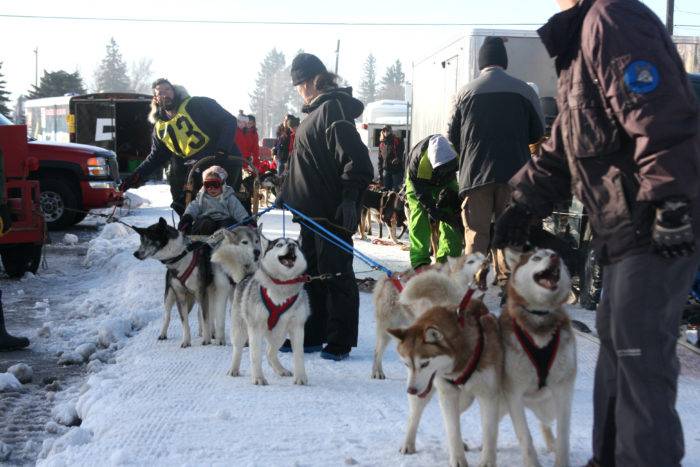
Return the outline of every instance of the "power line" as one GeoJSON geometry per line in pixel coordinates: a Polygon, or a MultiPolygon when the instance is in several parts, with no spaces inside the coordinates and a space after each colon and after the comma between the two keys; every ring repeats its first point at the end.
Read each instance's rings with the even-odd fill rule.
{"type": "Polygon", "coordinates": [[[394,22],[390,23],[384,22],[318,21],[281,21],[259,20],[223,20],[201,19],[181,19],[147,18],[109,17],[88,17],[66,16],[0,14],[1,18],[18,19],[36,19],[55,20],[88,21],[126,22],[145,23],[165,23],[188,24],[221,24],[244,25],[268,25],[333,26],[381,26],[417,27],[430,26],[439,27],[488,26],[541,26],[543,23],[454,23],[440,22],[432,23],[410,22],[394,22]]]}
{"type": "Polygon", "coordinates": [[[676,9],[675,11],[680,13],[696,15],[700,15],[700,12],[696,12],[681,10],[676,9]]]}

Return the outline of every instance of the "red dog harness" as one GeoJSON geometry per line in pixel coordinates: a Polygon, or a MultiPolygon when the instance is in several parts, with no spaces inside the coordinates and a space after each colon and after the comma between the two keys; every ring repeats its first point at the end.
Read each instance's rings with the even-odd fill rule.
{"type": "Polygon", "coordinates": [[[555,334],[546,346],[542,348],[538,347],[530,335],[523,329],[518,324],[515,318],[511,318],[515,334],[523,349],[536,370],[538,377],[538,390],[546,386],[548,374],[555,359],[558,349],[560,337],[560,327],[557,327],[555,334]]]}
{"type": "Polygon", "coordinates": [[[280,305],[276,305],[269,296],[266,288],[260,285],[260,293],[264,304],[269,313],[269,316],[267,322],[270,332],[276,326],[281,316],[292,307],[298,298],[298,294],[291,296],[280,305]]]}
{"type": "MultiPolygon", "coordinates": [[[[446,380],[454,385],[462,385],[467,382],[476,370],[484,347],[484,335],[483,328],[477,315],[477,324],[479,333],[479,337],[475,348],[465,369],[455,380],[446,380]]],[[[458,309],[461,312],[465,310],[470,302],[476,289],[469,288],[462,299],[458,309]]],[[[458,322],[461,328],[465,327],[464,317],[462,313],[458,316],[458,322]]]]}

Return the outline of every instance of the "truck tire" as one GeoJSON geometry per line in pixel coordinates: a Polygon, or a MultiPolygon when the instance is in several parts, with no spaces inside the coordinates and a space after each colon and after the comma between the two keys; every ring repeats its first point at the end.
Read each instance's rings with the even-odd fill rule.
{"type": "Polygon", "coordinates": [[[16,244],[14,245],[6,245],[0,253],[3,267],[8,276],[12,278],[21,278],[27,272],[36,273],[38,269],[41,259],[42,245],[28,244],[16,244]]]}
{"type": "Polygon", "coordinates": [[[79,209],[78,197],[70,184],[63,180],[58,179],[40,178],[40,185],[41,194],[40,199],[40,205],[49,230],[60,230],[75,224],[77,219],[75,211],[71,211],[71,209],[79,209]]]}
{"type": "Polygon", "coordinates": [[[602,269],[596,258],[593,250],[588,243],[581,249],[583,264],[580,270],[580,279],[579,277],[580,290],[579,303],[584,309],[591,310],[595,310],[600,300],[602,285],[602,269]]]}

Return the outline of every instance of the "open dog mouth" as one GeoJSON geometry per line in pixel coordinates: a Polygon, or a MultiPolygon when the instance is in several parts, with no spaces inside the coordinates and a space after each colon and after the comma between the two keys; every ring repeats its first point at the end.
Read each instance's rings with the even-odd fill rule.
{"type": "Polygon", "coordinates": [[[288,247],[288,250],[286,254],[278,257],[279,262],[283,265],[288,268],[292,268],[294,266],[296,259],[296,253],[294,247],[288,247]]]}
{"type": "Polygon", "coordinates": [[[558,261],[552,261],[547,269],[538,273],[534,274],[534,279],[537,284],[541,286],[550,290],[554,290],[557,289],[560,276],[560,266],[558,261]]]}
{"type": "Polygon", "coordinates": [[[425,398],[430,392],[432,390],[433,382],[436,372],[433,372],[433,373],[425,390],[419,394],[417,394],[417,397],[421,398],[425,398]]]}

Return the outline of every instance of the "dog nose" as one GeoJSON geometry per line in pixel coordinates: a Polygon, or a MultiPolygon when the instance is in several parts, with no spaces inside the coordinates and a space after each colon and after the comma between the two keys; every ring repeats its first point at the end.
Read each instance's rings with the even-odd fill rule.
{"type": "Polygon", "coordinates": [[[418,393],[418,392],[417,388],[411,386],[407,388],[407,393],[413,395],[417,395],[418,393]]]}
{"type": "Polygon", "coordinates": [[[139,255],[139,252],[137,251],[136,250],[133,254],[134,257],[138,259],[141,259],[139,255]]]}

